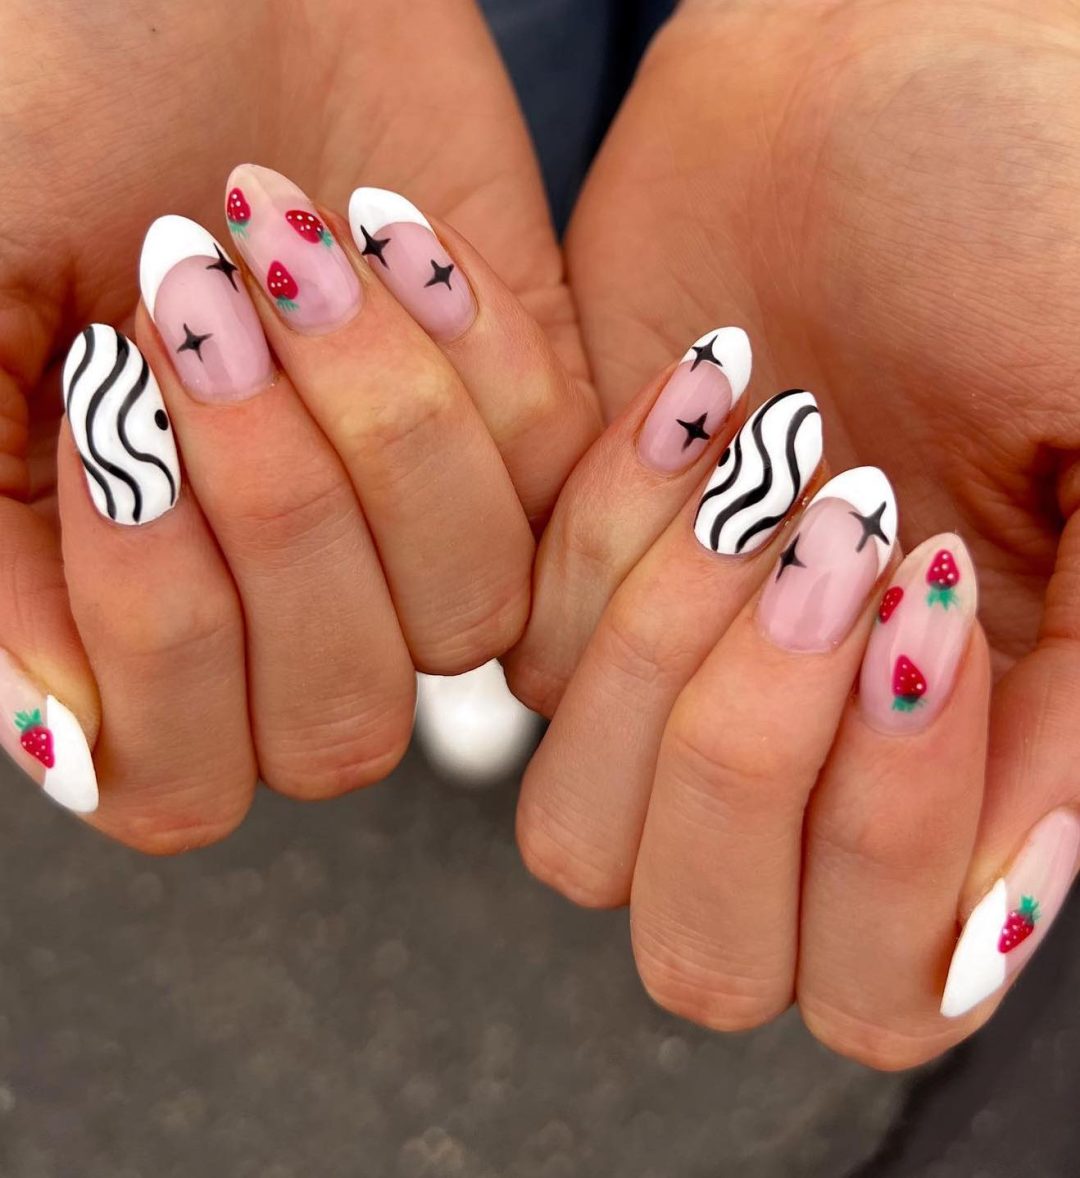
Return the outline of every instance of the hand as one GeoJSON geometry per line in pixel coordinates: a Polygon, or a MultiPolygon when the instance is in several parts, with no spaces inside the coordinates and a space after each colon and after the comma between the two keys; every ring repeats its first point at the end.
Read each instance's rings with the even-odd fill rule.
{"type": "MultiPolygon", "coordinates": [[[[1080,312],[1080,284],[1066,244],[1076,239],[1080,148],[1073,126],[1080,27],[1071,6],[1054,2],[1007,10],[974,0],[733,4],[688,0],[653,46],[594,170],[572,226],[568,248],[590,358],[610,413],[683,342],[714,322],[741,321],[752,331],[764,387],[805,385],[819,392],[834,462],[871,462],[887,468],[904,506],[905,536],[959,527],[984,575],[981,608],[996,672],[986,793],[978,841],[955,903],[961,921],[1032,853],[1053,860],[1053,849],[1020,850],[1046,814],[1079,803],[1074,768],[1080,742],[1071,716],[1080,672],[1076,454],[1080,433],[1073,323],[1080,312]]],[[[911,1024],[873,991],[859,993],[838,970],[831,986],[798,993],[809,1025],[837,1050],[886,1066],[914,1063],[941,1049],[936,1030],[911,1036],[911,1024]]],[[[1001,961],[987,952],[982,990],[992,989],[1001,961]]],[[[949,964],[943,948],[936,967],[942,984],[949,964]]],[[[964,956],[981,968],[970,938],[964,956]]]]}
{"type": "MultiPolygon", "coordinates": [[[[472,6],[439,4],[428,24],[470,79],[478,116],[442,127],[425,100],[446,80],[429,71],[429,91],[400,69],[410,33],[392,6],[370,15],[381,35],[358,40],[348,27],[349,7],[320,5],[307,39],[295,36],[296,7],[236,13],[188,8],[183,27],[146,31],[130,19],[77,32],[34,24],[50,62],[9,54],[0,86],[15,144],[4,165],[10,222],[21,228],[1,261],[0,387],[11,424],[3,441],[4,684],[32,724],[5,723],[5,745],[44,785],[79,809],[90,809],[93,778],[85,753],[29,748],[84,729],[95,748],[104,801],[93,820],[104,830],[144,850],[173,851],[220,838],[244,816],[258,767],[276,787],[299,796],[325,796],[382,776],[402,753],[411,715],[412,664],[457,671],[508,645],[524,618],[531,544],[525,517],[540,521],[594,426],[588,397],[563,371],[531,318],[463,240],[436,223],[458,266],[459,322],[425,322],[425,306],[332,247],[325,253],[324,323],[309,322],[306,287],[290,331],[271,306],[288,281],[255,251],[257,318],[239,287],[237,312],[171,280],[162,259],[178,264],[195,225],[151,251],[149,302],[158,296],[157,331],[141,315],[136,334],[163,386],[162,415],[143,421],[155,472],[138,511],[147,528],[118,529],[93,512],[70,440],[62,437],[60,503],[54,500],[58,373],[47,363],[88,318],[124,321],[134,309],[137,237],[156,212],[218,208],[226,163],[265,150],[314,174],[320,198],[359,178],[407,179],[508,262],[508,278],[557,332],[565,293],[529,150],[500,68],[472,6]],[[208,388],[198,329],[186,349],[184,305],[235,316],[233,337],[251,343],[239,368],[220,365],[208,388]],[[277,83],[290,76],[313,78],[311,102],[332,113],[315,134],[304,93],[277,83]],[[239,400],[267,385],[266,331],[286,373],[265,395],[239,400]],[[86,106],[93,91],[101,124],[64,122],[59,111],[86,106]],[[59,163],[46,190],[37,179],[43,142],[59,163]],[[175,427],[187,466],[187,491],[165,439],[175,427]],[[261,126],[285,128],[261,145],[250,125],[257,108],[261,126]],[[245,101],[225,103],[207,80],[217,76],[245,101]],[[364,313],[353,319],[355,289],[354,264],[366,289],[364,313]],[[517,375],[517,400],[504,396],[507,370],[517,375]],[[416,443],[408,462],[394,431],[416,443]],[[459,178],[475,160],[478,169],[466,189],[459,178]],[[254,48],[234,61],[234,39],[254,48]],[[66,522],[61,564],[57,512],[66,522]],[[489,161],[513,164],[506,180],[489,161]]],[[[99,328],[76,345],[68,375],[74,376],[91,338],[102,345],[77,384],[96,387],[96,363],[118,355],[116,338],[99,328]]],[[[96,505],[109,516],[111,472],[90,476],[96,505]]],[[[135,523],[129,485],[111,488],[116,517],[135,523]]],[[[70,416],[88,466],[88,403],[70,416]]],[[[319,213],[294,189],[297,204],[315,223],[319,213]]],[[[320,205],[335,238],[345,231],[320,205]]],[[[211,354],[230,330],[222,320],[211,354]]]]}

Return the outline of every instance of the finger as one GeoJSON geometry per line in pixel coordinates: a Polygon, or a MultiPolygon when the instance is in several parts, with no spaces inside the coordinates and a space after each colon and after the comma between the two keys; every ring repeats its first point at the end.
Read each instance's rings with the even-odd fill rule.
{"type": "Polygon", "coordinates": [[[939,986],[954,929],[955,901],[973,843],[982,798],[990,669],[985,641],[975,622],[977,599],[975,572],[961,539],[946,534],[926,541],[910,554],[889,583],[863,662],[858,700],[850,706],[808,814],[798,987],[799,1003],[808,1026],[827,1046],[870,1065],[890,1069],[908,1067],[932,1057],[961,1037],[938,1013],[939,986]]]}
{"type": "Polygon", "coordinates": [[[470,245],[446,225],[437,230],[411,202],[393,192],[370,187],[357,189],[350,198],[349,215],[354,241],[376,275],[420,325],[438,343],[464,383],[499,448],[528,518],[537,526],[545,521],[566,478],[602,427],[598,406],[590,389],[567,373],[538,323],[470,245]]]}
{"type": "Polygon", "coordinates": [[[271,344],[308,408],[340,456],[350,476],[377,545],[394,603],[416,666],[437,673],[457,673],[503,652],[519,636],[527,614],[533,544],[528,525],[497,449],[459,378],[435,346],[379,283],[365,273],[362,312],[356,299],[349,314],[333,299],[333,315],[323,311],[319,287],[325,272],[335,290],[341,267],[352,265],[308,200],[288,179],[268,170],[245,164],[230,177],[227,207],[234,238],[258,284],[260,313],[271,344]]]}
{"type": "Polygon", "coordinates": [[[287,376],[275,372],[259,318],[230,258],[209,233],[185,217],[167,216],[152,224],[142,250],[141,281],[144,303],[158,330],[140,316],[139,337],[158,376],[177,433],[183,441],[186,474],[229,566],[243,606],[252,725],[262,777],[270,786],[299,797],[325,797],[384,778],[402,756],[411,730],[415,676],[375,549],[346,471],[327,440],[311,418],[287,376]]]}
{"type": "Polygon", "coordinates": [[[524,779],[518,812],[518,840],[527,865],[537,876],[580,903],[603,907],[626,903],[664,726],[677,696],[758,585],[779,553],[778,529],[816,475],[822,452],[820,417],[811,393],[792,391],[769,400],[747,421],[711,478],[694,517],[678,516],[618,589],[593,636],[524,779]]]}
{"type": "Polygon", "coordinates": [[[532,610],[523,640],[504,661],[513,690],[531,709],[553,716],[567,683],[616,588],[684,505],[694,483],[731,437],[751,367],[750,341],[741,329],[729,326],[707,334],[689,349],[677,366],[652,383],[594,444],[569,479],[542,539],[535,567],[532,610]]]}
{"type": "Polygon", "coordinates": [[[767,579],[761,596],[744,608],[677,699],[664,733],[633,881],[630,922],[639,974],[653,998],[670,1011],[716,1029],[743,1029],[769,1020],[791,1004],[796,966],[804,806],[830,749],[853,683],[873,617],[870,593],[889,563],[897,534],[896,502],[889,482],[876,467],[847,471],[825,485],[793,526],[791,539],[767,579]]]}
{"type": "Polygon", "coordinates": [[[976,847],[957,905],[964,927],[952,958],[941,1007],[946,1015],[960,1019],[965,1033],[987,1020],[1006,989],[1043,942],[1066,899],[1080,864],[1080,796],[1076,768],[1080,750],[1074,706],[1080,687],[1080,517],[1077,513],[1080,467],[1074,465],[1062,479],[1061,506],[1068,521],[1061,537],[1055,571],[1050,581],[1038,646],[1005,675],[994,691],[986,797],[976,847]]]}
{"type": "Polygon", "coordinates": [[[257,775],[248,724],[241,614],[232,583],[193,496],[181,492],[180,471],[171,426],[155,380],[140,352],[112,328],[94,324],[75,340],[64,367],[66,419],[58,451],[58,490],[65,570],[74,619],[93,668],[101,699],[102,721],[95,752],[102,799],[92,821],[104,831],[144,851],[170,852],[216,840],[235,828],[249,806],[257,775]]]}

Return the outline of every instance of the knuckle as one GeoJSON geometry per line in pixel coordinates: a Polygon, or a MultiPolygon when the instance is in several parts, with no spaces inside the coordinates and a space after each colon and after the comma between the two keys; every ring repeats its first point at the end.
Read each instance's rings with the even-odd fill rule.
{"type": "Polygon", "coordinates": [[[248,814],[254,795],[255,783],[252,779],[240,785],[215,785],[212,794],[205,786],[159,796],[155,790],[149,803],[143,803],[136,797],[120,806],[113,806],[103,815],[102,828],[110,837],[142,853],[157,857],[168,857],[207,847],[223,841],[238,829],[248,814]]]}
{"type": "Polygon", "coordinates": [[[160,604],[150,595],[126,596],[124,610],[109,610],[99,615],[105,618],[112,652],[136,659],[184,654],[185,658],[207,652],[209,658],[216,648],[227,646],[231,650],[241,630],[238,603],[229,585],[202,586],[199,592],[172,595],[167,609],[160,608],[160,604]]]}
{"type": "Polygon", "coordinates": [[[773,1020],[791,1005],[791,979],[742,974],[718,959],[708,946],[697,944],[698,938],[667,923],[663,934],[652,930],[636,917],[632,924],[634,957],[640,980],[649,997],[668,1013],[715,1031],[732,1032],[753,1029],[773,1020]]]}
{"type": "Polygon", "coordinates": [[[800,1009],[803,1020],[811,1034],[828,1049],[865,1066],[883,1072],[903,1071],[927,1063],[954,1045],[959,1035],[955,1028],[943,1027],[908,1030],[841,1011],[833,1006],[800,1000],[800,1009]]]}
{"type": "Polygon", "coordinates": [[[549,719],[553,716],[567,687],[567,675],[542,665],[535,655],[520,650],[504,660],[504,669],[508,686],[516,698],[529,709],[549,719]]]}
{"type": "Polygon", "coordinates": [[[437,610],[435,623],[423,633],[409,626],[407,635],[417,669],[431,674],[452,675],[463,673],[502,655],[519,641],[528,620],[531,584],[527,574],[514,580],[506,580],[494,590],[489,586],[470,586],[470,599],[454,608],[437,610]]]}
{"type": "Polygon", "coordinates": [[[603,513],[597,511],[593,496],[586,494],[574,494],[567,501],[566,514],[561,523],[562,564],[569,567],[582,566],[586,569],[593,569],[604,584],[611,580],[612,569],[618,566],[619,553],[614,542],[612,530],[606,523],[603,513]]]}
{"type": "Polygon", "coordinates": [[[619,678],[642,686],[651,687],[666,679],[665,669],[669,662],[663,620],[642,609],[627,596],[616,594],[604,616],[597,634],[601,662],[617,674],[619,678]]]}
{"type": "Polygon", "coordinates": [[[538,880],[578,906],[589,909],[610,909],[624,906],[629,901],[630,881],[627,873],[615,873],[607,869],[601,858],[570,822],[562,819],[547,806],[530,799],[528,791],[524,791],[519,805],[516,826],[517,844],[526,869],[538,880]]]}
{"type": "Polygon", "coordinates": [[[814,819],[811,838],[815,846],[830,857],[851,863],[849,869],[874,877],[905,879],[937,871],[943,858],[942,845],[943,835],[951,836],[951,831],[942,832],[941,810],[930,812],[912,807],[901,814],[896,811],[894,798],[879,798],[880,809],[869,794],[859,807],[835,808],[814,819]]]}
{"type": "Polygon", "coordinates": [[[403,468],[412,472],[416,467],[416,454],[432,451],[446,433],[446,422],[459,412],[462,403],[453,377],[442,357],[415,354],[410,357],[408,373],[398,373],[393,379],[394,387],[405,389],[405,395],[347,399],[349,407],[339,424],[340,435],[347,452],[378,456],[380,466],[395,466],[396,455],[404,451],[403,468]]]}

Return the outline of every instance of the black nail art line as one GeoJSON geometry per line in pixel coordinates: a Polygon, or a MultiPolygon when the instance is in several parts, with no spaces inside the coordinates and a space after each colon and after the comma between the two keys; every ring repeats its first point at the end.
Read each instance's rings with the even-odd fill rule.
{"type": "MultiPolygon", "coordinates": [[[[127,434],[127,419],[130,412],[146,390],[149,379],[149,368],[145,357],[140,356],[141,362],[140,374],[134,386],[124,399],[117,417],[117,429],[120,440],[124,448],[134,459],[154,466],[160,470],[169,485],[170,499],[170,506],[175,503],[177,494],[176,482],[171,471],[159,457],[140,450],[133,446],[127,434]]],[[[168,427],[168,419],[163,409],[158,409],[153,417],[159,429],[168,427]],[[162,427],[157,414],[165,416],[166,426],[162,427]]]]}

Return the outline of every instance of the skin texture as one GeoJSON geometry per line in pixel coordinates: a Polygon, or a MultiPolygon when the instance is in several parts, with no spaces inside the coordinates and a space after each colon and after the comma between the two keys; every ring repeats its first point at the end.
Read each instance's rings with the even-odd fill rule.
{"type": "MultiPolygon", "coordinates": [[[[1075,5],[1052,0],[1022,7],[979,0],[811,0],[797,5],[766,0],[688,0],[653,45],[593,172],[569,234],[568,261],[598,388],[610,414],[687,339],[714,322],[739,322],[753,337],[759,391],[799,384],[819,394],[835,470],[856,461],[884,466],[897,488],[908,545],[936,531],[962,531],[981,574],[982,610],[995,676],[986,792],[978,843],[956,906],[961,920],[984,895],[1038,821],[1058,804],[1076,804],[1077,734],[1069,717],[1080,681],[1076,452],[1080,442],[1074,325],[1080,313],[1080,271],[1076,264],[1080,138],[1071,115],[1079,100],[1080,18],[1075,5]]],[[[907,1066],[940,1051],[941,1041],[898,1030],[878,1015],[855,1016],[839,970],[829,993],[802,1007],[815,1034],[837,1049],[879,1066],[907,1066]]]]}

